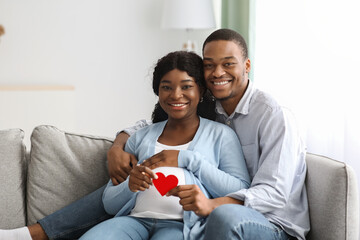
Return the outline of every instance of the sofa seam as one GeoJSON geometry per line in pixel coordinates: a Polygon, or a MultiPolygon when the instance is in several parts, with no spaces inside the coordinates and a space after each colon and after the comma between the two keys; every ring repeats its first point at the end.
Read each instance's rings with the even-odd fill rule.
{"type": "Polygon", "coordinates": [[[350,199],[349,192],[349,178],[348,169],[346,163],[344,163],[345,167],[346,181],[346,194],[345,211],[345,240],[349,239],[348,238],[348,214],[349,210],[348,207],[349,197],[350,199]]]}
{"type": "Polygon", "coordinates": [[[64,132],[64,134],[69,135],[83,137],[96,140],[102,140],[107,141],[112,143],[114,141],[106,138],[93,136],[84,135],[80,134],[65,132],[64,132]]]}
{"type": "Polygon", "coordinates": [[[113,143],[114,140],[111,140],[110,137],[95,136],[85,134],[69,132],[62,130],[61,130],[55,126],[51,125],[39,125],[34,128],[34,130],[38,128],[45,127],[50,127],[55,129],[60,132],[61,132],[66,135],[70,135],[74,136],[83,137],[96,140],[103,140],[107,141],[111,143],[113,143]]]}

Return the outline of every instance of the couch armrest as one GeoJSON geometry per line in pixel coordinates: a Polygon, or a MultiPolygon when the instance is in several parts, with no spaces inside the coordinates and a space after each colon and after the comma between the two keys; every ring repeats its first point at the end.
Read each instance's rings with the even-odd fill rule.
{"type": "Polygon", "coordinates": [[[307,154],[306,160],[308,169],[306,183],[309,205],[311,229],[306,239],[315,240],[323,239],[332,240],[359,240],[359,204],[357,180],[354,170],[347,164],[322,156],[311,154],[307,154]]]}
{"type": "Polygon", "coordinates": [[[23,142],[24,132],[20,129],[10,129],[6,130],[0,130],[0,229],[9,229],[24,226],[26,222],[26,218],[25,195],[27,162],[25,156],[25,146],[23,142]]]}

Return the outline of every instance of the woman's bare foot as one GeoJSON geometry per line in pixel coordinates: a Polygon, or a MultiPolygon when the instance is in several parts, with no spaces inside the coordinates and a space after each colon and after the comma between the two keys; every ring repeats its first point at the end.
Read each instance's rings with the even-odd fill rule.
{"type": "Polygon", "coordinates": [[[44,230],[41,226],[41,225],[37,223],[28,227],[30,234],[33,240],[47,240],[49,239],[44,230]]]}

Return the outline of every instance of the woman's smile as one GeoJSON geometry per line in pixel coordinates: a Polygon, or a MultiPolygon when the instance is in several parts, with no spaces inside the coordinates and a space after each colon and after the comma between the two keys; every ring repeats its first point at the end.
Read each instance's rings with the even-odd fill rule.
{"type": "Polygon", "coordinates": [[[189,103],[169,103],[170,106],[175,110],[181,110],[185,108],[188,104],[189,103]]]}
{"type": "Polygon", "coordinates": [[[197,118],[197,108],[200,98],[200,89],[198,85],[193,77],[189,76],[187,72],[175,69],[170,71],[164,75],[160,82],[159,91],[159,103],[170,119],[175,119],[179,120],[193,118],[197,118]]]}

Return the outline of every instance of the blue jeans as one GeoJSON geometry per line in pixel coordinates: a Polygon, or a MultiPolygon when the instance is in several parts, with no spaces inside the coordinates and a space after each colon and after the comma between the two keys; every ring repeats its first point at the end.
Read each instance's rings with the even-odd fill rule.
{"type": "Polygon", "coordinates": [[[98,239],[105,240],[145,240],[149,239],[154,240],[183,240],[183,222],[178,221],[174,220],[167,220],[148,218],[139,218],[128,216],[119,216],[121,217],[116,217],[103,222],[97,225],[84,234],[79,240],[94,240],[98,239]]]}
{"type": "MultiPolygon", "coordinates": [[[[229,205],[218,206],[208,217],[205,231],[205,240],[218,239],[290,239],[286,233],[278,227],[272,224],[261,214],[251,209],[238,205],[229,205]]],[[[38,221],[50,239],[77,239],[94,226],[104,221],[113,217],[105,212],[102,200],[102,195],[106,185],[94,192],[38,221]]]]}
{"type": "Polygon", "coordinates": [[[106,220],[113,217],[109,215],[105,212],[104,207],[102,202],[102,198],[103,192],[106,186],[105,185],[92,193],[69,205],[38,221],[50,239],[77,239],[88,230],[97,224],[106,220]]]}
{"type": "Polygon", "coordinates": [[[285,231],[270,222],[260,213],[250,208],[235,204],[227,204],[218,207],[209,215],[205,229],[205,235],[204,239],[209,240],[230,239],[253,240],[284,240],[293,239],[291,236],[287,235],[285,231]]]}

